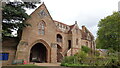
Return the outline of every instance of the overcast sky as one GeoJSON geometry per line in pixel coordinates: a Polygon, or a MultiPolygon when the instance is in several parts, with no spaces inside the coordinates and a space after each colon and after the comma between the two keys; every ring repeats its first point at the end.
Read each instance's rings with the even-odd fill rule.
{"type": "MultiPolygon", "coordinates": [[[[76,21],[77,21],[80,28],[81,28],[82,25],[85,25],[92,33],[95,37],[98,35],[96,35],[98,27],[97,26],[99,21],[105,17],[112,14],[114,10],[115,11],[118,11],[118,3],[120,0],[41,0],[44,1],[45,4],[53,19],[64,23],[70,25],[74,24],[75,22],[76,21]]],[[[29,10],[26,12],[30,14],[32,11],[33,10],[29,10]]]]}

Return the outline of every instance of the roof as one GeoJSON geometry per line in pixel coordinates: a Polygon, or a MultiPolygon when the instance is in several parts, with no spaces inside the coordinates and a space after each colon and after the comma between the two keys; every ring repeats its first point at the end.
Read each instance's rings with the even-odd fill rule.
{"type": "Polygon", "coordinates": [[[68,26],[70,28],[68,32],[69,34],[73,28],[75,25],[76,24],[70,25],[68,25],[58,21],[54,20],[54,24],[56,22],[61,24],[65,26],[68,26]]]}
{"type": "Polygon", "coordinates": [[[74,23],[73,25],[69,26],[71,30],[75,25],[74,23]]]}
{"type": "Polygon", "coordinates": [[[89,33],[91,37],[91,39],[94,39],[94,37],[90,31],[84,26],[82,26],[82,31],[81,29],[82,33],[82,39],[87,39],[87,34],[89,33]]]}
{"type": "Polygon", "coordinates": [[[70,25],[68,25],[63,23],[55,20],[52,21],[57,22],[63,25],[68,26],[70,25]]]}

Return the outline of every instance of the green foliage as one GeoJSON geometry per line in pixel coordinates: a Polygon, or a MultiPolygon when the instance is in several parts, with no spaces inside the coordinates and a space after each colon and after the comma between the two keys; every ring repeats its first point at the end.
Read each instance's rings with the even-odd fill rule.
{"type": "Polygon", "coordinates": [[[119,39],[120,35],[120,16],[118,12],[114,12],[112,15],[108,16],[103,19],[100,20],[98,26],[99,28],[97,34],[98,36],[96,41],[97,45],[98,48],[107,49],[111,48],[116,51],[120,51],[119,44],[120,46],[120,37],[119,39]]]}
{"type": "Polygon", "coordinates": [[[96,49],[95,54],[95,56],[100,56],[99,50],[98,52],[96,49]]]}
{"type": "Polygon", "coordinates": [[[74,64],[64,63],[66,64],[61,64],[61,66],[71,67],[72,66],[90,66],[86,64],[74,64]]]}
{"type": "Polygon", "coordinates": [[[65,57],[62,62],[61,64],[69,63],[70,64],[78,63],[77,57],[75,56],[68,56],[70,57],[65,57]]]}
{"type": "Polygon", "coordinates": [[[86,46],[82,46],[81,50],[85,52],[86,53],[88,53],[92,50],[90,48],[86,46]]]}
{"type": "Polygon", "coordinates": [[[82,66],[83,65],[84,66],[86,64],[80,64],[80,61],[84,59],[87,55],[84,51],[79,51],[78,53],[73,56],[65,57],[61,63],[61,66],[82,66]]]}
{"type": "Polygon", "coordinates": [[[6,36],[12,36],[12,34],[13,30],[17,31],[18,29],[21,30],[25,27],[31,25],[24,21],[29,18],[29,15],[26,13],[25,8],[29,8],[33,9],[37,6],[33,3],[27,2],[9,2],[7,3],[6,4],[3,8],[2,13],[2,24],[3,28],[2,26],[3,32],[2,31],[3,37],[6,36]]]}
{"type": "Polygon", "coordinates": [[[114,58],[109,58],[107,63],[106,61],[106,66],[120,66],[120,60],[119,60],[116,58],[112,59],[114,58]]]}
{"type": "Polygon", "coordinates": [[[85,51],[81,51],[79,52],[73,56],[65,57],[63,61],[61,62],[61,66],[68,66],[66,67],[73,66],[119,66],[120,65],[120,61],[119,61],[117,56],[107,55],[109,56],[97,56],[99,55],[95,56],[87,56],[87,53],[83,52],[85,51]]]}
{"type": "Polygon", "coordinates": [[[75,55],[78,59],[82,59],[87,57],[87,53],[83,52],[85,51],[81,51],[75,55]]]}
{"type": "Polygon", "coordinates": [[[116,53],[114,52],[116,51],[111,48],[109,48],[108,51],[110,53],[116,53]]]}

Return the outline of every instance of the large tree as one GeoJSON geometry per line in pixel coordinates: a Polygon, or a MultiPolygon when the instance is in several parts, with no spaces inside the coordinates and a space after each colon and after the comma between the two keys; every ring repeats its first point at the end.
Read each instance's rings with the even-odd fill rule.
{"type": "Polygon", "coordinates": [[[13,36],[12,33],[12,32],[16,30],[17,32],[17,30],[21,30],[25,27],[29,25],[30,24],[28,24],[24,21],[29,18],[29,15],[26,13],[25,8],[28,8],[33,9],[37,6],[35,4],[37,3],[25,2],[9,2],[4,5],[6,6],[3,6],[2,13],[2,29],[3,29],[2,33],[3,37],[6,36],[13,36]]]}
{"type": "Polygon", "coordinates": [[[98,26],[99,28],[97,34],[98,36],[96,40],[97,46],[97,48],[112,49],[116,51],[120,51],[120,14],[117,12],[113,12],[113,14],[109,16],[105,17],[105,18],[100,20],[98,26]]]}

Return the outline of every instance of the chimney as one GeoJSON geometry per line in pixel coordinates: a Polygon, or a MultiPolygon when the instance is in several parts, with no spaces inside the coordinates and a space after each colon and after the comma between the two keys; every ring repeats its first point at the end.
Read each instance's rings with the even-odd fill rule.
{"type": "Polygon", "coordinates": [[[82,29],[84,32],[86,28],[83,24],[82,29]]]}
{"type": "Polygon", "coordinates": [[[75,21],[75,24],[77,24],[77,21],[75,21]]]}

